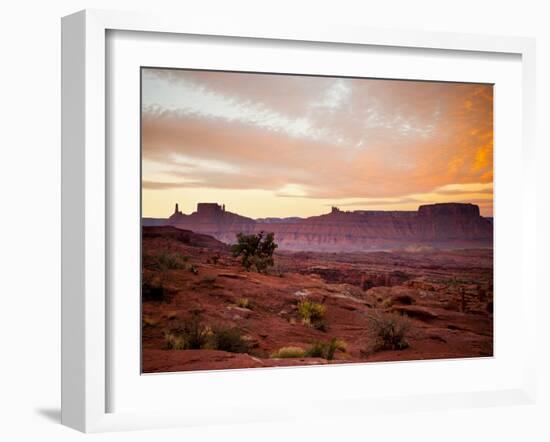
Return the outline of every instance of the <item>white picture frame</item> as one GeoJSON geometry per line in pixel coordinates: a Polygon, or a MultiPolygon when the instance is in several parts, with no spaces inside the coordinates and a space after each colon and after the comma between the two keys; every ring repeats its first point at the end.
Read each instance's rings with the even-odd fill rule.
{"type": "Polygon", "coordinates": [[[293,27],[289,25],[243,22],[219,23],[194,17],[167,17],[148,14],[87,10],[63,18],[62,23],[62,386],[62,424],[86,432],[193,425],[223,422],[243,422],[313,416],[346,415],[362,415],[375,410],[394,411],[479,406],[533,402],[536,392],[534,346],[535,339],[525,339],[525,351],[521,358],[523,373],[520,384],[498,389],[478,389],[460,393],[432,392],[426,395],[367,397],[336,397],[308,402],[309,407],[295,405],[252,408],[250,404],[236,408],[239,412],[209,414],[199,407],[194,414],[184,411],[159,411],[109,412],[108,395],[111,388],[108,375],[111,355],[107,337],[110,315],[107,297],[110,231],[108,227],[110,197],[109,193],[106,121],[108,117],[106,71],[107,55],[106,35],[110,31],[126,31],[279,40],[290,42],[337,43],[344,45],[373,45],[381,48],[400,47],[475,52],[481,56],[485,53],[515,54],[521,58],[522,91],[522,120],[516,123],[521,126],[522,194],[521,225],[515,233],[521,238],[521,292],[523,315],[519,318],[526,337],[535,336],[536,296],[533,259],[536,255],[534,170],[535,44],[533,39],[408,31],[395,31],[355,28],[339,25],[330,26],[312,25],[293,27]]]}

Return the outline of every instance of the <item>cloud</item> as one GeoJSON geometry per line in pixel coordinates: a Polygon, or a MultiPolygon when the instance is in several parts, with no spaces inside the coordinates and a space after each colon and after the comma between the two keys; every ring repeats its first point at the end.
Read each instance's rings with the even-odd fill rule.
{"type": "Polygon", "coordinates": [[[493,193],[493,189],[491,188],[486,188],[484,189],[483,189],[467,191],[457,189],[455,190],[450,189],[446,190],[437,190],[436,194],[443,195],[454,195],[475,194],[483,194],[492,195],[493,193]]]}
{"type": "MultiPolygon", "coordinates": [[[[467,186],[477,183],[483,186],[492,182],[493,159],[492,89],[490,85],[357,79],[167,70],[145,70],[143,85],[142,140],[144,172],[149,164],[155,164],[154,173],[144,175],[144,187],[150,189],[189,188],[230,189],[258,189],[272,191],[277,195],[318,199],[378,199],[377,205],[392,204],[391,199],[411,204],[413,194],[465,195],[465,189],[444,187],[451,185],[467,186]],[[288,192],[289,187],[301,192],[288,192]]],[[[481,188],[467,193],[492,195],[492,188],[481,188]]]]}
{"type": "Polygon", "coordinates": [[[142,181],[142,188],[144,189],[159,190],[172,189],[184,187],[182,183],[172,182],[158,182],[146,180],[142,181]]]}

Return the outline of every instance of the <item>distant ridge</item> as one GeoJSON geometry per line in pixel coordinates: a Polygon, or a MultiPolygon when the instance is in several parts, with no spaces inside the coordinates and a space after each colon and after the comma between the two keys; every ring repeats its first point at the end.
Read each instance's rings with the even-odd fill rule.
{"type": "Polygon", "coordinates": [[[184,214],[176,208],[173,214],[166,220],[155,218],[143,218],[143,226],[152,226],[167,225],[209,235],[225,243],[234,243],[237,232],[250,233],[265,231],[274,232],[280,249],[297,250],[326,251],[330,252],[386,250],[405,248],[414,245],[448,248],[492,247],[493,239],[493,219],[481,217],[478,205],[459,203],[440,203],[420,206],[417,211],[370,211],[366,210],[346,211],[333,207],[329,213],[305,218],[292,217],[286,218],[264,218],[256,220],[227,211],[224,205],[213,203],[198,203],[196,211],[190,214],[184,214]]]}
{"type": "Polygon", "coordinates": [[[167,219],[165,218],[153,218],[145,217],[143,218],[142,219],[142,226],[147,227],[163,226],[167,225],[167,219]]]}

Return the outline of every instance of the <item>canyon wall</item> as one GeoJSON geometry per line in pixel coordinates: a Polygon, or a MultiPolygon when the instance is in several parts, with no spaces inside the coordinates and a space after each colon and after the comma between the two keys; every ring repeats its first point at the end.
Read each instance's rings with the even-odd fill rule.
{"type": "Polygon", "coordinates": [[[384,250],[425,247],[455,248],[492,247],[493,233],[492,221],[480,216],[479,207],[472,204],[446,203],[420,206],[418,211],[341,211],[335,208],[328,214],[306,218],[272,218],[257,220],[226,211],[224,206],[213,203],[198,203],[197,211],[188,215],[176,210],[166,223],[175,227],[209,235],[228,244],[235,242],[236,233],[273,232],[281,250],[303,250],[336,252],[384,250]]]}

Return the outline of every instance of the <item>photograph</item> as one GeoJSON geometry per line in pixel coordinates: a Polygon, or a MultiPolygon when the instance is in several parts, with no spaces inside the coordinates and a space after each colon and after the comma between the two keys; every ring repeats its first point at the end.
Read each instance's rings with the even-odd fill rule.
{"type": "Polygon", "coordinates": [[[287,367],[493,357],[493,221],[493,84],[395,79],[141,67],[140,139],[141,145],[141,294],[141,346],[141,373],[287,367]]]}

